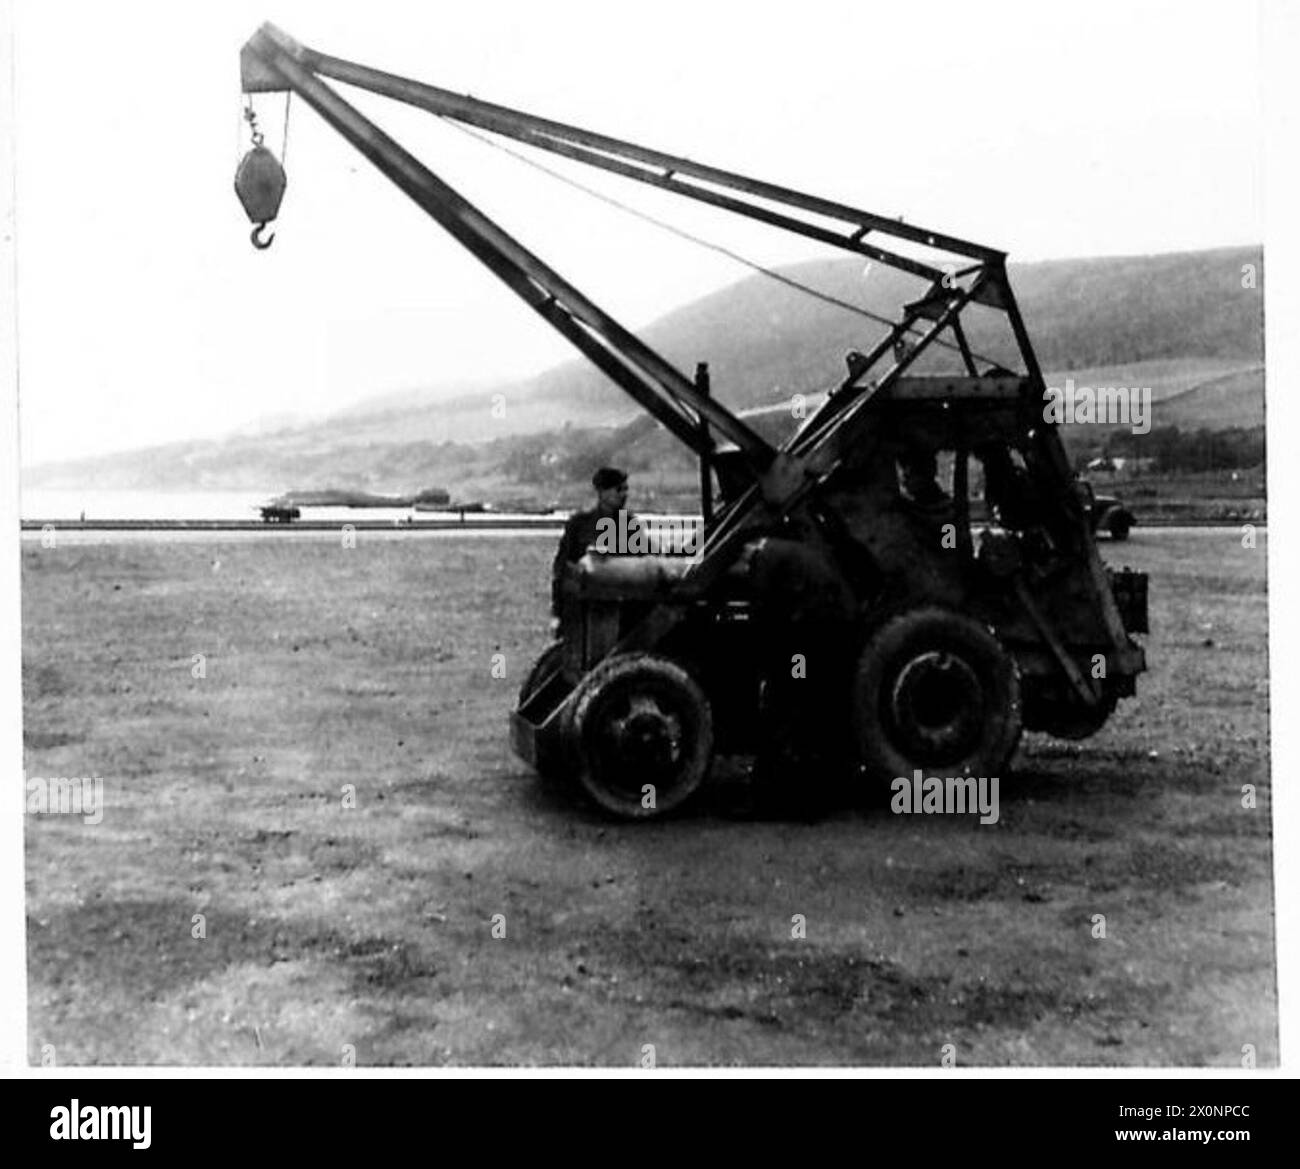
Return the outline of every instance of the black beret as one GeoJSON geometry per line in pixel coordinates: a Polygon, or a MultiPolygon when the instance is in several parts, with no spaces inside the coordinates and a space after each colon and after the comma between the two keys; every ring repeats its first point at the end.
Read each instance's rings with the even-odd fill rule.
{"type": "Polygon", "coordinates": [[[627,473],[619,469],[611,467],[600,467],[592,477],[592,485],[599,491],[622,486],[627,483],[628,477],[627,473]]]}

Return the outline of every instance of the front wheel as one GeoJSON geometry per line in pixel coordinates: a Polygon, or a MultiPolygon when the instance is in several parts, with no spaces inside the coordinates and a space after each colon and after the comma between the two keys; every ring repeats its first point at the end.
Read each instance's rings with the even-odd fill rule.
{"type": "Polygon", "coordinates": [[[607,811],[626,819],[647,819],[676,810],[700,788],[708,773],[713,751],[712,711],[705,695],[689,673],[674,662],[653,654],[618,654],[600,663],[582,680],[573,699],[565,738],[579,783],[593,801],[607,811]]]}
{"type": "Polygon", "coordinates": [[[1021,698],[1017,665],[987,627],[958,613],[937,606],[910,610],[886,621],[870,635],[859,659],[853,694],[853,721],[861,764],[874,778],[910,778],[917,769],[927,776],[1000,776],[1014,752],[1021,732],[1021,698]]]}

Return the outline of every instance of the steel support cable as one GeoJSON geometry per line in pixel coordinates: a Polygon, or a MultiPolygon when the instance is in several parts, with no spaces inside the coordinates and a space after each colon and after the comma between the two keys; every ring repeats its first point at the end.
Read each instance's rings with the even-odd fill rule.
{"type": "MultiPolygon", "coordinates": [[[[704,238],[637,208],[566,175],[447,115],[436,115],[457,130],[574,189],[684,240],[721,255],[773,281],[819,301],[893,329],[899,322],[815,288],[767,267],[723,245],[704,238]]],[[[961,354],[961,346],[937,337],[933,343],[961,354]]],[[[972,351],[972,357],[991,365],[1001,364],[986,356],[972,351]]],[[[925,330],[918,326],[909,326],[905,332],[922,336],[925,330]]]]}

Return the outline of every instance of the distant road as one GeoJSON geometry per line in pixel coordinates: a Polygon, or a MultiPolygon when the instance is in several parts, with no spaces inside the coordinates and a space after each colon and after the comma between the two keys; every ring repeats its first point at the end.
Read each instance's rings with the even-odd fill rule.
{"type": "Polygon", "coordinates": [[[198,519],[122,520],[21,520],[21,530],[39,532],[50,526],[59,531],[224,532],[254,532],[278,535],[293,531],[337,532],[346,526],[358,531],[416,532],[489,530],[518,532],[532,530],[561,531],[565,518],[553,516],[475,516],[466,519],[404,520],[347,519],[343,520],[300,519],[289,523],[277,523],[254,520],[198,519]]]}

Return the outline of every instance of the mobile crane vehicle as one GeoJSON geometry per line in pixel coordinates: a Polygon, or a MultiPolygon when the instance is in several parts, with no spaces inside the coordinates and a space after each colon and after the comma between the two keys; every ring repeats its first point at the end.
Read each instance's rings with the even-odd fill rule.
{"type": "MultiPolygon", "coordinates": [[[[387,73],[306,48],[267,24],[242,49],[242,83],[247,94],[288,90],[306,103],[700,459],[704,540],[695,556],[587,554],[564,579],[558,640],[533,667],[511,716],[512,745],[539,773],[573,778],[598,805],[619,817],[649,818],[676,810],[700,789],[716,753],[755,754],[795,783],[827,766],[846,766],[866,784],[915,775],[998,776],[1008,767],[1023,727],[1077,739],[1098,731],[1146,665],[1134,635],[1147,632],[1147,576],[1104,567],[1093,535],[1088,495],[1070,467],[1056,427],[1044,416],[1044,380],[1009,280],[1004,252],[939,232],[387,73]],[[921,290],[863,351],[848,354],[844,378],[792,434],[776,441],[711,395],[706,365],[689,377],[633,335],[343,99],[327,78],[842,249],[917,277],[921,290]],[[972,349],[963,322],[975,313],[994,314],[1008,333],[1015,363],[983,361],[972,349]],[[988,521],[975,533],[970,516],[979,483],[988,521]],[[955,355],[952,369],[932,369],[941,350],[955,355]]],[[[258,234],[276,211],[247,178],[239,191],[258,234]]],[[[262,178],[269,193],[284,183],[268,164],[262,178]]]]}

